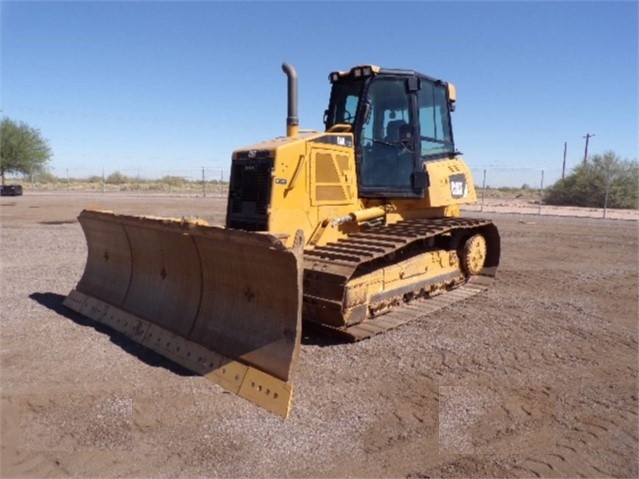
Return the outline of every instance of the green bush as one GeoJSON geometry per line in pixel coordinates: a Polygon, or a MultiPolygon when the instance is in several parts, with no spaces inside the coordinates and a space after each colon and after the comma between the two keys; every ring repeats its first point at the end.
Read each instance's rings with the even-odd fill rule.
{"type": "Polygon", "coordinates": [[[120,185],[131,182],[131,179],[118,171],[116,171],[112,173],[106,178],[106,183],[120,185]]]}
{"type": "Polygon", "coordinates": [[[608,191],[607,207],[615,208],[635,209],[639,207],[639,165],[636,160],[622,160],[609,150],[603,155],[593,155],[588,161],[577,166],[572,170],[571,174],[546,189],[544,200],[546,204],[565,206],[595,207],[600,208],[604,206],[607,187],[608,191]]]}
{"type": "Polygon", "coordinates": [[[41,183],[48,183],[46,184],[54,183],[58,183],[62,181],[61,179],[56,177],[55,175],[48,171],[42,171],[33,175],[33,181],[41,183]]]}
{"type": "Polygon", "coordinates": [[[164,183],[173,187],[182,187],[188,181],[184,178],[179,176],[170,176],[169,175],[162,177],[159,181],[162,183],[164,183]]]}

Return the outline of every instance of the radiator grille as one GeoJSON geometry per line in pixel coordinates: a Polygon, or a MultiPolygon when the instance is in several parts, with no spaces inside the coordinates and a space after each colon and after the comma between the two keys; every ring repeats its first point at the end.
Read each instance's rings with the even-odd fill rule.
{"type": "Polygon", "coordinates": [[[270,202],[271,186],[271,177],[273,166],[273,159],[256,159],[258,160],[236,161],[232,165],[227,217],[227,227],[252,231],[266,231],[268,227],[268,210],[270,202]]]}

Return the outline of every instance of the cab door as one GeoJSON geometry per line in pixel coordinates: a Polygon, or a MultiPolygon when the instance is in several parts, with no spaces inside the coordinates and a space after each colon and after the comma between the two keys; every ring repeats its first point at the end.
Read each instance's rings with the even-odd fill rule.
{"type": "Polygon", "coordinates": [[[366,114],[361,125],[358,148],[358,178],[360,197],[410,197],[421,196],[423,188],[415,187],[414,172],[420,170],[418,141],[419,133],[416,92],[419,86],[416,77],[396,76],[378,76],[371,79],[364,97],[366,114]]]}

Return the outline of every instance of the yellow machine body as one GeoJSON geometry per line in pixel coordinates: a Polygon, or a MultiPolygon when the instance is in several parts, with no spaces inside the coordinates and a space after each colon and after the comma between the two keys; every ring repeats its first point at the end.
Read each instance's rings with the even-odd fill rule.
{"type": "Polygon", "coordinates": [[[425,164],[424,168],[430,179],[430,185],[424,198],[404,199],[396,198],[385,200],[359,198],[358,194],[357,171],[353,148],[336,144],[339,139],[348,136],[353,142],[351,133],[305,132],[295,137],[284,137],[257,144],[235,151],[233,157],[234,161],[241,155],[247,156],[252,152],[261,152],[263,158],[272,159],[273,163],[270,180],[272,184],[267,231],[280,234],[288,234],[290,239],[299,228],[303,231],[307,246],[321,246],[347,236],[359,230],[368,218],[335,224],[335,220],[351,214],[355,215],[372,207],[382,209],[387,225],[406,219],[425,217],[459,216],[460,205],[476,203],[476,193],[469,168],[461,157],[449,158],[425,164]],[[466,191],[459,197],[453,197],[450,182],[450,176],[462,174],[465,178],[466,191]],[[327,136],[334,139],[335,144],[326,140],[327,136]]]}
{"type": "Polygon", "coordinates": [[[282,65],[289,81],[287,135],[233,151],[225,228],[210,226],[201,221],[121,215],[105,211],[84,210],[78,218],[87,240],[88,254],[84,275],[65,301],[67,307],[121,332],[141,344],[202,375],[229,390],[285,418],[289,414],[293,392],[292,379],[299,352],[302,325],[316,327],[354,342],[424,316],[483,290],[495,274],[500,257],[499,235],[492,221],[460,217],[460,206],[477,201],[471,173],[454,145],[450,117],[457,95],[452,85],[409,70],[386,70],[369,64],[330,74],[332,88],[323,131],[299,130],[297,115],[297,76],[291,65],[282,65]]]}

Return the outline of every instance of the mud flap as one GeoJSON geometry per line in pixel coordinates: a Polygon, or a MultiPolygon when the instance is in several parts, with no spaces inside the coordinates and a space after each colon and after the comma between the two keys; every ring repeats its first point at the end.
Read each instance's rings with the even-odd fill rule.
{"type": "Polygon", "coordinates": [[[302,267],[303,243],[302,233],[298,231],[293,248],[286,248],[277,235],[254,233],[208,226],[181,220],[119,215],[109,212],[83,210],[78,218],[86,236],[88,251],[87,264],[81,280],[64,302],[67,307],[123,333],[132,339],[233,392],[283,417],[289,414],[293,388],[290,380],[298,359],[301,339],[302,267]]]}

